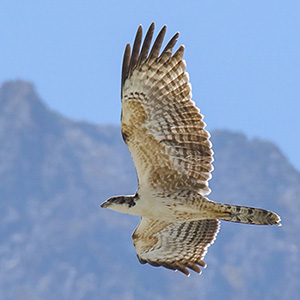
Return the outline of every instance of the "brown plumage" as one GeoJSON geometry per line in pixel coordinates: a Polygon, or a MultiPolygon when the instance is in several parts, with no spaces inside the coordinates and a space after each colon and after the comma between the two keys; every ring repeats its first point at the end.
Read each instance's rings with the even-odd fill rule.
{"type": "Polygon", "coordinates": [[[162,28],[150,49],[155,23],[151,23],[142,45],[142,27],[139,26],[132,50],[129,43],[126,47],[123,62],[121,83],[122,113],[121,121],[122,135],[131,153],[136,169],[139,184],[137,193],[133,196],[117,196],[109,199],[101,205],[120,212],[142,216],[141,222],[132,236],[140,262],[176,270],[189,274],[188,268],[200,273],[200,266],[205,267],[203,259],[210,244],[214,241],[219,229],[218,219],[235,222],[252,224],[279,225],[280,218],[272,212],[261,209],[216,203],[204,197],[210,193],[208,181],[211,177],[213,153],[202,115],[191,99],[191,87],[183,58],[184,46],[180,46],[173,55],[173,49],[179,36],[177,32],[161,52],[161,48],[166,31],[166,25],[162,28]]]}

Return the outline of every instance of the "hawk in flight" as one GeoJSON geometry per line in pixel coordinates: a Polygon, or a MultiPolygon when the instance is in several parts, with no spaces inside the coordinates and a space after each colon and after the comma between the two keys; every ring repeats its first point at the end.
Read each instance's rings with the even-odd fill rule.
{"type": "Polygon", "coordinates": [[[166,31],[166,25],[162,28],[151,48],[151,43],[154,31],[154,23],[152,23],[147,32],[142,45],[142,26],[138,28],[132,50],[128,43],[126,47],[123,60],[121,87],[122,109],[121,122],[122,136],[129,149],[136,168],[138,180],[138,189],[135,195],[127,196],[115,196],[105,201],[101,206],[123,213],[141,216],[141,221],[132,236],[139,261],[143,264],[148,263],[154,266],[161,266],[189,274],[188,268],[198,273],[202,272],[199,268],[207,266],[203,260],[209,246],[213,243],[219,230],[219,219],[233,222],[263,225],[280,225],[280,217],[273,212],[262,209],[217,203],[206,198],[210,192],[208,181],[211,177],[213,154],[211,149],[210,134],[206,130],[202,115],[191,99],[191,86],[183,57],[185,47],[181,45],[174,54],[173,49],[180,33],[175,34],[161,52],[161,48],[166,31]]]}

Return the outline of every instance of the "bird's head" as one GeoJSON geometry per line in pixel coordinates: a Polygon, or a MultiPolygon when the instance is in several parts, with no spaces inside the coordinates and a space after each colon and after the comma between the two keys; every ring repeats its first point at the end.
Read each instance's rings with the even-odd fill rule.
{"type": "Polygon", "coordinates": [[[100,207],[106,208],[120,212],[125,212],[125,213],[136,205],[136,202],[138,199],[139,198],[137,194],[133,195],[135,196],[115,196],[108,199],[100,205],[102,206],[100,207]]]}

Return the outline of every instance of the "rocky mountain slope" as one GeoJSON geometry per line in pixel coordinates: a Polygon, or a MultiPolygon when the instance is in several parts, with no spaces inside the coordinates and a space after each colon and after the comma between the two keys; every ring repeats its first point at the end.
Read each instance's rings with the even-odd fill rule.
{"type": "Polygon", "coordinates": [[[282,219],[283,227],[269,227],[235,224],[223,222],[218,238],[210,248],[205,260],[208,266],[201,275],[193,274],[188,278],[171,271],[139,264],[130,237],[139,219],[100,208],[99,204],[111,195],[126,193],[133,194],[137,186],[134,167],[127,149],[122,141],[119,128],[114,126],[99,126],[70,120],[48,109],[38,96],[30,83],[19,81],[5,82],[0,89],[0,299],[296,299],[300,294],[300,239],[299,235],[300,193],[300,174],[287,160],[275,144],[260,140],[249,140],[244,134],[225,131],[212,131],[215,156],[211,200],[267,208],[278,213],[282,219]]]}

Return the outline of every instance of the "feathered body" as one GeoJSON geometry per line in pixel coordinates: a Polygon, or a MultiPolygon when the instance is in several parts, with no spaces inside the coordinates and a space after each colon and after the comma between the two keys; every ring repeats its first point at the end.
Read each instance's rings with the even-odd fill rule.
{"type": "Polygon", "coordinates": [[[211,148],[210,135],[205,129],[205,124],[199,110],[191,99],[191,87],[183,58],[184,46],[180,46],[173,55],[173,49],[180,34],[176,33],[160,54],[160,50],[166,30],[166,25],[159,33],[150,51],[150,47],[154,30],[154,23],[152,23],[141,47],[142,35],[142,26],[138,29],[132,51],[129,44],[125,48],[122,73],[122,108],[121,125],[123,138],[129,149],[135,165],[138,179],[138,192],[133,196],[117,196],[109,199],[101,205],[120,212],[142,216],[141,222],[132,236],[140,262],[181,271],[188,275],[188,268],[200,273],[198,265],[205,267],[203,259],[210,244],[214,241],[219,229],[219,219],[242,223],[272,225],[279,225],[280,218],[272,212],[261,209],[216,203],[204,197],[210,193],[208,181],[211,177],[213,154],[211,148]]]}

